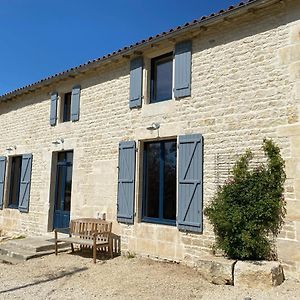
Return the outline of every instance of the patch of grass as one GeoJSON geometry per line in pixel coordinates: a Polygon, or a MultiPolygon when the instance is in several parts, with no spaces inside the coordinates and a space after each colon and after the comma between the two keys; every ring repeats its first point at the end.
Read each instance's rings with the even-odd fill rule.
{"type": "Polygon", "coordinates": [[[132,259],[136,257],[136,253],[128,251],[126,255],[126,256],[128,259],[132,259]]]}

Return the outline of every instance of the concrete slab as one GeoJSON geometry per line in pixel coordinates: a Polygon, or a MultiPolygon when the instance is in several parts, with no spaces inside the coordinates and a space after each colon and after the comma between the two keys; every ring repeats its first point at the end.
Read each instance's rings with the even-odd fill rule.
{"type": "Polygon", "coordinates": [[[13,246],[17,248],[20,248],[28,250],[35,252],[39,252],[51,250],[54,250],[54,239],[42,237],[27,237],[27,238],[8,241],[4,244],[13,246]]]}
{"type": "Polygon", "coordinates": [[[23,261],[20,260],[12,257],[10,257],[6,255],[0,255],[0,263],[11,264],[11,265],[15,265],[23,261]]]}
{"type": "MultiPolygon", "coordinates": [[[[37,257],[54,253],[55,248],[54,239],[47,237],[26,237],[28,238],[11,240],[4,242],[0,244],[0,255],[6,257],[12,258],[21,261],[25,261],[29,259],[37,257]]],[[[57,246],[61,249],[69,249],[69,244],[65,243],[61,243],[57,246]]]]}

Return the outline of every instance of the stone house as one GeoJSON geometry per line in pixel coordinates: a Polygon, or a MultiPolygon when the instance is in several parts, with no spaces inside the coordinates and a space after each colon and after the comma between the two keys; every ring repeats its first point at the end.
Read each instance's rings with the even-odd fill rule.
{"type": "Polygon", "coordinates": [[[286,223],[278,239],[279,258],[284,261],[286,273],[299,279],[300,265],[300,51],[300,2],[296,0],[249,0],[227,9],[149,38],[87,63],[0,96],[0,123],[1,129],[0,152],[0,227],[8,231],[17,231],[32,235],[41,235],[68,224],[70,217],[98,217],[105,213],[107,219],[113,221],[113,231],[121,237],[122,251],[193,264],[209,251],[214,238],[212,228],[203,215],[203,209],[227,174],[227,166],[232,165],[234,155],[243,153],[248,146],[259,153],[263,137],[272,138],[279,144],[286,163],[287,178],[286,185],[287,214],[286,223]]]}

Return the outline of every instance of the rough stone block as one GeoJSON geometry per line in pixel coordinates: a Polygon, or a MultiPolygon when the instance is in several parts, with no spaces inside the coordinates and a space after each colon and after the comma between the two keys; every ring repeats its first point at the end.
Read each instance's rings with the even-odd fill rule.
{"type": "Polygon", "coordinates": [[[196,261],[195,265],[197,270],[202,276],[205,279],[212,283],[219,285],[233,285],[233,267],[236,261],[222,257],[210,256],[206,256],[196,261]]]}
{"type": "Polygon", "coordinates": [[[265,288],[280,285],[284,280],[284,275],[282,266],[280,262],[274,261],[239,261],[235,264],[234,271],[234,285],[239,287],[260,288],[265,288]]]}

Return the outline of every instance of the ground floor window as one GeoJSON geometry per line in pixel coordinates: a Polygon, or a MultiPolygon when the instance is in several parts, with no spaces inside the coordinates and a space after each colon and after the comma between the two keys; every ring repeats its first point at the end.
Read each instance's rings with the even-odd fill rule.
{"type": "Polygon", "coordinates": [[[144,144],[144,180],[143,203],[143,213],[142,220],[144,221],[167,224],[176,224],[176,181],[177,144],[175,140],[164,140],[166,141],[148,142],[144,144]]]}
{"type": "Polygon", "coordinates": [[[10,184],[9,195],[9,200],[8,207],[11,208],[18,208],[19,204],[20,185],[21,179],[21,178],[22,156],[14,156],[16,157],[12,157],[11,162],[10,184]]]}

